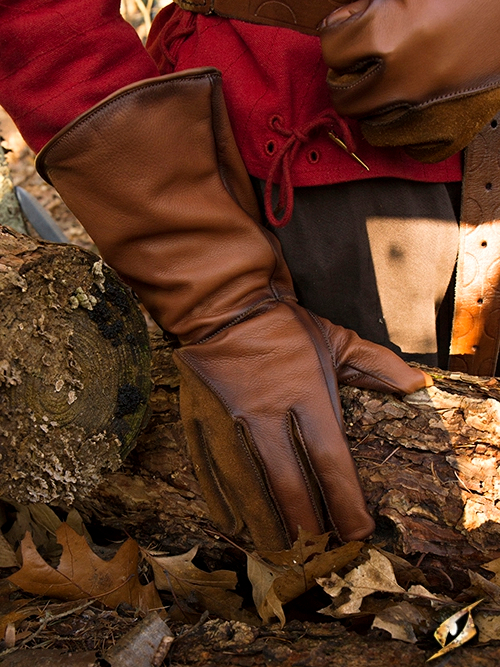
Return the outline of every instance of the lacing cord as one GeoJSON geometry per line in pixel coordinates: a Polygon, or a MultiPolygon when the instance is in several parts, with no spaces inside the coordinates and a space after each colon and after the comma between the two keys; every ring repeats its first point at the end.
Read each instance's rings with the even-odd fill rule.
{"type": "Polygon", "coordinates": [[[355,144],[351,131],[346,121],[330,111],[326,110],[314,119],[298,129],[289,129],[284,126],[282,117],[277,115],[273,117],[272,122],[273,129],[279,134],[287,139],[273,159],[265,185],[264,201],[266,216],[269,223],[276,227],[285,227],[290,221],[293,213],[294,199],[292,179],[292,165],[300,146],[309,142],[311,134],[321,128],[331,128],[335,136],[340,135],[348,153],[354,154],[355,144]],[[273,207],[272,198],[273,182],[279,183],[279,194],[277,206],[273,207]]]}
{"type": "Polygon", "coordinates": [[[192,35],[196,28],[196,14],[191,12],[182,10],[177,6],[173,16],[162,29],[162,33],[159,41],[161,52],[174,71],[178,60],[178,51],[185,39],[192,35]]]}

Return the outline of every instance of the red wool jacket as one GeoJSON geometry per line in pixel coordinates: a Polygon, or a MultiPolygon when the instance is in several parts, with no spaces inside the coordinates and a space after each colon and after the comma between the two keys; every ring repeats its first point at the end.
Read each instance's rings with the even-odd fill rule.
{"type": "Polygon", "coordinates": [[[118,0],[0,0],[0,102],[12,117],[30,146],[37,151],[58,131],[80,114],[122,86],[163,73],[201,66],[214,66],[222,71],[227,104],[236,139],[248,169],[252,175],[284,184],[285,198],[290,195],[292,186],[307,186],[386,176],[432,182],[456,181],[462,179],[460,155],[434,165],[424,165],[412,160],[399,150],[372,148],[362,137],[355,121],[344,121],[336,115],[330,103],[326,83],[326,67],[321,58],[319,38],[300,34],[292,30],[262,26],[211,16],[194,15],[171,4],[160,12],[153,24],[146,51],[133,29],[120,17],[118,0]],[[368,171],[328,137],[332,131],[370,167],[368,171]]]}
{"type": "Polygon", "coordinates": [[[288,143],[294,152],[291,178],[295,186],[318,185],[382,176],[391,176],[414,180],[435,182],[461,180],[460,155],[435,165],[424,165],[409,158],[400,149],[381,149],[370,146],[363,138],[355,121],[343,122],[335,113],[330,102],[326,81],[327,68],[322,59],[319,38],[305,35],[288,29],[260,26],[240,21],[189,13],[171,4],[156,17],[146,46],[162,72],[210,65],[222,70],[226,102],[238,145],[251,174],[266,179],[273,162],[288,143]],[[340,136],[369,167],[369,172],[329,138],[328,129],[340,136]]]}

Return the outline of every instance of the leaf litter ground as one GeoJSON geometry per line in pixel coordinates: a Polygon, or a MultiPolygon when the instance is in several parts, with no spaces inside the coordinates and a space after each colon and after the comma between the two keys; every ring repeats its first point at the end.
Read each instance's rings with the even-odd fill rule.
{"type": "MultiPolygon", "coordinates": [[[[147,628],[154,614],[162,628],[156,642],[168,639],[168,653],[157,665],[312,665],[388,665],[389,656],[417,666],[436,655],[435,664],[466,665],[494,664],[500,654],[500,560],[487,564],[484,576],[471,572],[470,587],[454,598],[431,589],[422,570],[381,548],[358,542],[332,548],[330,536],[302,533],[291,550],[275,553],[246,553],[235,570],[208,569],[194,548],[185,554],[167,555],[141,547],[130,537],[118,545],[96,545],[75,509],[63,520],[51,508],[41,505],[21,506],[2,502],[5,545],[0,561],[5,577],[0,584],[0,659],[4,665],[24,665],[46,657],[52,664],[79,665],[99,666],[132,665],[139,667],[146,658],[140,639],[142,623],[147,628]],[[124,663],[121,644],[125,641],[128,658],[124,663]],[[135,644],[128,639],[136,632],[135,644]]],[[[154,665],[152,654],[143,665],[154,665]]]]}

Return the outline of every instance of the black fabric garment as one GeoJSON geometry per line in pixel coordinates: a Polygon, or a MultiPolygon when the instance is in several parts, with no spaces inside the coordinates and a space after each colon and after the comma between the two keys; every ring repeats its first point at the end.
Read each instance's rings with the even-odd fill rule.
{"type": "MultiPolygon", "coordinates": [[[[449,302],[453,292],[450,287],[445,310],[450,311],[441,317],[439,334],[436,333],[436,315],[452,278],[458,247],[458,224],[460,184],[451,185],[414,182],[391,178],[382,178],[327,186],[296,188],[293,219],[286,227],[279,229],[270,227],[282,244],[284,255],[292,274],[300,303],[316,313],[357,332],[360,336],[386,346],[404,358],[433,366],[446,365],[452,312],[449,302]],[[415,342],[422,331],[425,339],[415,342]],[[439,354],[437,339],[438,334],[440,339],[439,354]]],[[[261,202],[264,183],[254,178],[254,185],[261,202]]]]}

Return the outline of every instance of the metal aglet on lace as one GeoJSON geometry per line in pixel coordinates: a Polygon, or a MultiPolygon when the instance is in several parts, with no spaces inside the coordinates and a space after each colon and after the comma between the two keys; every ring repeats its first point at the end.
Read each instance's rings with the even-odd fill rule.
{"type": "Polygon", "coordinates": [[[329,138],[333,141],[339,146],[348,154],[353,158],[364,168],[368,171],[370,171],[370,169],[365,162],[354,153],[350,151],[346,144],[336,135],[332,131],[328,131],[329,138]]]}

